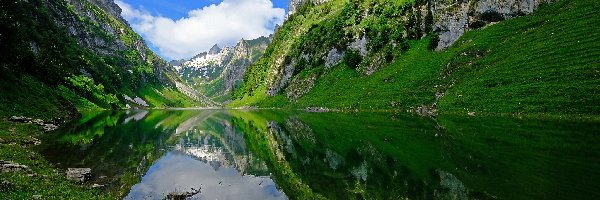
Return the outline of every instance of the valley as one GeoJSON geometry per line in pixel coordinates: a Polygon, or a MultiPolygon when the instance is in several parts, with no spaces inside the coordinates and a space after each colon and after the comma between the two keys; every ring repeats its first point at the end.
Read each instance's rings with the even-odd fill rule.
{"type": "Polygon", "coordinates": [[[594,199],[600,197],[598,180],[600,111],[600,5],[594,0],[224,0],[205,2],[182,2],[121,0],[17,0],[0,3],[0,196],[6,199],[418,199],[594,199]]]}

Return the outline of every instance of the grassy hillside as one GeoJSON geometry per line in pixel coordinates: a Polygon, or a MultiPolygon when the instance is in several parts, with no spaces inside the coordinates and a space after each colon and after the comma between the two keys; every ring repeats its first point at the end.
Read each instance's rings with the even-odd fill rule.
{"type": "MultiPolygon", "coordinates": [[[[327,4],[309,7],[290,18],[276,34],[274,41],[263,58],[250,68],[245,77],[247,85],[254,82],[257,86],[238,90],[237,100],[229,106],[252,105],[267,107],[281,107],[300,108],[318,106],[346,109],[377,109],[411,111],[423,105],[437,105],[439,112],[466,114],[470,112],[504,114],[578,115],[597,116],[600,112],[600,94],[600,44],[594,41],[600,39],[597,27],[600,22],[600,6],[593,0],[560,0],[553,3],[541,6],[539,10],[530,15],[500,22],[475,30],[469,31],[448,49],[438,52],[430,50],[431,41],[436,39],[434,33],[420,40],[420,35],[427,35],[428,30],[410,29],[405,30],[417,30],[416,37],[411,37],[411,33],[397,39],[389,38],[394,35],[385,25],[402,16],[398,13],[383,14],[374,21],[365,20],[350,22],[354,18],[344,13],[344,9],[353,4],[346,1],[333,1],[327,4]],[[318,29],[321,35],[335,38],[335,31],[344,30],[347,34],[356,27],[379,31],[371,31],[370,39],[390,32],[380,47],[370,41],[371,49],[375,48],[375,54],[383,53],[389,62],[370,75],[366,75],[363,68],[369,64],[346,55],[342,63],[327,70],[321,60],[303,65],[294,76],[303,77],[314,75],[318,77],[310,91],[297,100],[290,100],[282,91],[273,97],[266,95],[271,65],[278,59],[286,57],[281,51],[291,51],[294,44],[304,48],[310,47],[312,40],[298,41],[304,38],[310,38],[318,29]],[[343,18],[344,27],[339,30],[327,24],[343,18]]],[[[385,4],[395,5],[384,1],[368,1],[350,11],[360,13],[371,4],[372,11],[385,4]]],[[[319,43],[333,42],[337,45],[346,41],[327,40],[319,43]]],[[[399,5],[404,2],[393,1],[399,5]]],[[[412,16],[408,10],[405,15],[412,16]]]]}
{"type": "Polygon", "coordinates": [[[82,110],[122,108],[127,104],[133,104],[123,96],[138,97],[147,100],[150,107],[193,106],[199,104],[179,92],[174,86],[178,79],[174,71],[169,71],[168,64],[147,48],[140,36],[133,32],[123,19],[111,13],[110,8],[102,8],[89,0],[57,1],[30,0],[0,4],[0,82],[0,116],[23,115],[39,118],[65,117],[82,110]]]}

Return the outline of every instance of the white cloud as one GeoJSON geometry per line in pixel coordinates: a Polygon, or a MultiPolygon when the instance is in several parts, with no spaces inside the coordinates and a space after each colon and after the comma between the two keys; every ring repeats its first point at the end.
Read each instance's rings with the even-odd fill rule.
{"type": "Polygon", "coordinates": [[[158,53],[170,59],[175,59],[188,58],[202,52],[206,51],[215,44],[226,45],[231,45],[243,38],[250,39],[268,35],[272,33],[274,24],[280,24],[284,21],[285,10],[280,8],[274,8],[271,0],[224,0],[220,3],[189,11],[187,17],[176,20],[160,16],[156,16],[143,9],[137,9],[128,4],[118,0],[114,2],[119,5],[123,11],[122,16],[131,24],[132,28],[158,49],[158,53]]]}

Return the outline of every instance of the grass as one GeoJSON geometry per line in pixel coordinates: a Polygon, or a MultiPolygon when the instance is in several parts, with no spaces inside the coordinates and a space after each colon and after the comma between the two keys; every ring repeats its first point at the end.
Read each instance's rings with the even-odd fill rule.
{"type": "Polygon", "coordinates": [[[85,102],[87,103],[78,103],[75,105],[83,105],[79,108],[88,107],[95,107],[77,96],[70,96],[70,94],[63,90],[59,93],[55,92],[59,89],[55,89],[29,76],[25,75],[18,78],[14,76],[5,75],[0,81],[0,109],[0,116],[24,115],[30,117],[40,118],[46,120],[58,118],[70,118],[72,114],[78,111],[74,110],[74,105],[61,95],[66,96],[72,100],[71,102],[85,102]]]}
{"type": "Polygon", "coordinates": [[[251,95],[246,95],[230,104],[231,107],[250,105],[264,107],[276,107],[299,108],[320,106],[342,109],[377,110],[412,110],[422,105],[437,104],[440,113],[452,113],[465,115],[469,112],[493,115],[570,116],[581,118],[596,118],[600,113],[600,46],[596,41],[600,38],[597,26],[600,22],[600,6],[594,0],[581,0],[569,1],[564,0],[542,5],[539,10],[530,15],[500,22],[483,28],[467,32],[452,47],[440,52],[435,52],[428,49],[430,37],[409,42],[410,49],[403,53],[388,65],[367,76],[341,64],[329,70],[313,71],[320,76],[312,90],[297,101],[289,101],[282,93],[272,97],[266,95],[266,89],[260,87],[251,95]],[[437,101],[435,94],[445,94],[437,101]]]}
{"type": "Polygon", "coordinates": [[[83,185],[66,179],[64,172],[58,171],[36,151],[32,150],[34,142],[34,137],[43,133],[41,127],[34,125],[10,122],[4,119],[0,119],[0,159],[17,163],[28,166],[32,171],[4,172],[0,172],[0,179],[3,183],[0,186],[0,195],[4,199],[32,199],[34,195],[41,195],[42,199],[68,199],[76,197],[80,199],[113,199],[112,197],[98,189],[92,189],[90,185],[83,185]]]}

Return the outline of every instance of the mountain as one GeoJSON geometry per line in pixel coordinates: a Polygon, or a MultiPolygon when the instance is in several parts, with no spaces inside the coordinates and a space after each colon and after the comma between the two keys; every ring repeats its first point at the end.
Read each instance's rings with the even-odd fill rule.
{"type": "Polygon", "coordinates": [[[547,115],[600,115],[598,87],[600,82],[596,75],[600,67],[600,45],[596,42],[600,37],[595,29],[600,22],[599,4],[592,0],[510,0],[450,1],[416,0],[412,1],[380,0],[359,1],[351,0],[292,0],[288,20],[275,32],[273,41],[259,60],[248,68],[243,78],[244,84],[235,91],[230,107],[247,106],[297,108],[318,107],[347,110],[388,110],[433,115],[440,113],[475,114],[547,115]]]}
{"type": "Polygon", "coordinates": [[[232,91],[241,84],[243,76],[248,66],[260,58],[271,41],[272,38],[263,36],[252,40],[241,40],[233,47],[225,47],[222,49],[216,44],[207,52],[201,53],[188,60],[175,60],[170,62],[178,72],[181,77],[186,83],[190,85],[195,89],[206,95],[215,101],[220,102],[224,102],[229,100],[232,91]]]}
{"type": "Polygon", "coordinates": [[[126,21],[120,16],[121,10],[113,1],[95,0],[27,0],[0,4],[0,12],[0,86],[0,115],[25,115],[44,118],[65,117],[84,110],[103,108],[158,107],[172,107],[205,106],[210,105],[204,98],[185,85],[171,66],[148,48],[142,38],[131,29],[126,21]]]}

